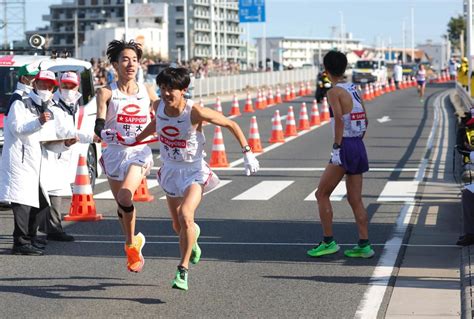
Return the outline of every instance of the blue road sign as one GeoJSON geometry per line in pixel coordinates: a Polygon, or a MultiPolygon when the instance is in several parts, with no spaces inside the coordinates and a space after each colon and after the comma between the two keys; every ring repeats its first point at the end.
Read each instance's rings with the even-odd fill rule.
{"type": "Polygon", "coordinates": [[[255,22],[265,22],[265,0],[239,0],[239,19],[240,23],[255,22]]]}

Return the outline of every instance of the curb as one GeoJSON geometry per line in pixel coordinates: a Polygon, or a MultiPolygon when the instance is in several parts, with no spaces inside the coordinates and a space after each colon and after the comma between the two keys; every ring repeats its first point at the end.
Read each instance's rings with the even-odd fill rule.
{"type": "Polygon", "coordinates": [[[461,291],[461,319],[468,319],[473,318],[474,314],[472,308],[472,285],[471,278],[470,255],[470,246],[466,246],[461,249],[461,265],[460,269],[461,291]]]}

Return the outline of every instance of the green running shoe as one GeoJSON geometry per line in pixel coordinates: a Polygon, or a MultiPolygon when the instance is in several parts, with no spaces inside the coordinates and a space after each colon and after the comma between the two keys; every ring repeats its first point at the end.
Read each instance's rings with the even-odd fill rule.
{"type": "Polygon", "coordinates": [[[174,280],[172,282],[172,288],[178,289],[186,291],[188,290],[188,271],[185,267],[178,266],[174,280]]]}
{"type": "Polygon", "coordinates": [[[192,248],[192,250],[190,258],[190,262],[193,264],[197,264],[200,260],[201,254],[201,250],[199,246],[197,241],[200,235],[200,227],[195,222],[196,234],[196,240],[192,248]]]}
{"type": "Polygon", "coordinates": [[[310,250],[307,251],[307,254],[312,257],[318,257],[326,255],[333,254],[339,251],[341,249],[340,248],[334,240],[329,243],[325,243],[324,241],[320,242],[319,245],[310,250]]]}
{"type": "Polygon", "coordinates": [[[355,246],[351,249],[345,250],[344,252],[345,256],[353,258],[371,258],[375,253],[370,244],[363,247],[361,247],[358,245],[355,246]]]}

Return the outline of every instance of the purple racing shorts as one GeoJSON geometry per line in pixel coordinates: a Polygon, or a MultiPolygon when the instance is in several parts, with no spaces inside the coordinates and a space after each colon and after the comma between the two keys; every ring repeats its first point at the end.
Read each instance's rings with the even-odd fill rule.
{"type": "Polygon", "coordinates": [[[340,158],[341,158],[342,166],[346,171],[346,174],[353,175],[361,174],[366,172],[369,170],[368,159],[366,150],[365,146],[361,137],[343,137],[341,145],[340,158]]]}

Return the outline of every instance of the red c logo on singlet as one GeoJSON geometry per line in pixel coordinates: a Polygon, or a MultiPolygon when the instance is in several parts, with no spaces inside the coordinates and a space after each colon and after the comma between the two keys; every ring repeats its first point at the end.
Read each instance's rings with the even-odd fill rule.
{"type": "Polygon", "coordinates": [[[129,104],[123,108],[123,112],[126,114],[130,115],[134,115],[139,113],[141,109],[140,106],[133,104],[129,104]]]}
{"type": "Polygon", "coordinates": [[[161,129],[162,132],[171,137],[175,137],[179,135],[179,129],[175,127],[171,126],[166,126],[161,129]]]}

